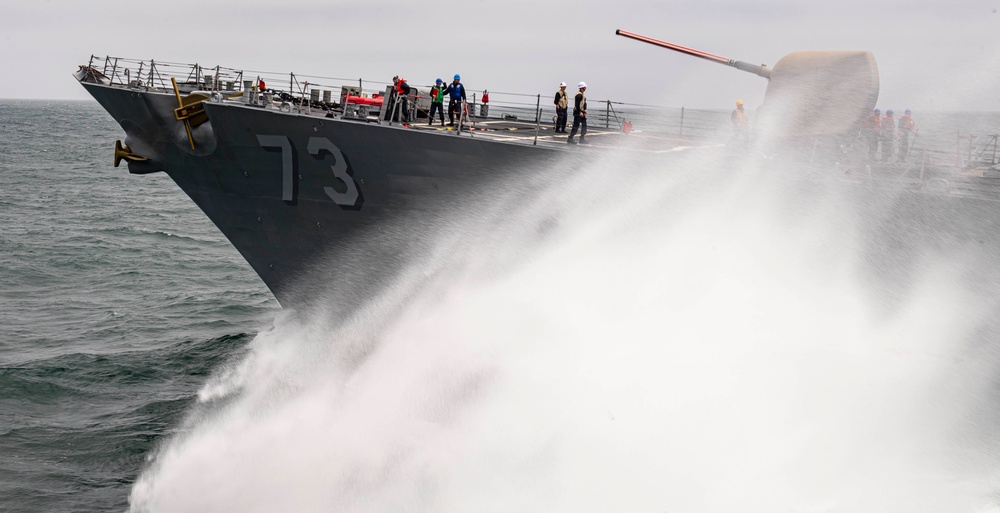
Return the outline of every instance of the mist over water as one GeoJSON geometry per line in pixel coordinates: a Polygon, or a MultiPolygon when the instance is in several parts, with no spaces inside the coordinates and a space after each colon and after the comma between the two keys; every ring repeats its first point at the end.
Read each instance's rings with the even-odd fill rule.
{"type": "Polygon", "coordinates": [[[997,447],[995,391],[996,297],[970,283],[969,268],[986,264],[982,248],[918,243],[903,255],[883,250],[893,242],[871,239],[880,221],[850,191],[819,193],[800,180],[779,179],[749,158],[692,154],[642,159],[613,154],[580,166],[542,191],[508,190],[493,203],[458,212],[395,281],[341,323],[315,313],[286,312],[240,356],[217,371],[199,393],[199,403],[176,435],[163,445],[135,486],[130,500],[134,511],[527,511],[962,512],[996,511],[997,447]],[[510,209],[503,203],[520,192],[529,197],[510,209]]]}

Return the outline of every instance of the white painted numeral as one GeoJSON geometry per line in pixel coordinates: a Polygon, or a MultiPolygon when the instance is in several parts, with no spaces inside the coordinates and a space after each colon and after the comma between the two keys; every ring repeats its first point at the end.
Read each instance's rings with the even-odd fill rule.
{"type": "Polygon", "coordinates": [[[283,179],[283,192],[282,199],[285,201],[294,201],[294,181],[296,173],[293,164],[293,157],[291,145],[286,136],[272,135],[256,135],[260,145],[265,148],[278,148],[281,150],[283,179]]]}
{"type": "Polygon", "coordinates": [[[308,144],[308,150],[311,155],[315,156],[319,156],[324,149],[328,152],[335,158],[336,163],[330,167],[335,177],[342,181],[348,189],[344,192],[339,192],[331,187],[324,187],[325,193],[337,204],[343,206],[354,206],[357,202],[359,195],[357,186],[354,180],[347,172],[348,167],[345,159],[342,153],[337,146],[327,139],[322,137],[310,137],[308,144]]]}

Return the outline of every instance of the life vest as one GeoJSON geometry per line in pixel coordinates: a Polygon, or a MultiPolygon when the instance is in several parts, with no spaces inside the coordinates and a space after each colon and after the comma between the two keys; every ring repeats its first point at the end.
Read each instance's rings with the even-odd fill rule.
{"type": "Polygon", "coordinates": [[[733,112],[731,116],[731,120],[735,128],[740,129],[746,128],[748,125],[748,120],[747,115],[745,110],[740,108],[736,108],[733,112]]]}
{"type": "Polygon", "coordinates": [[[396,93],[400,95],[405,95],[409,93],[410,88],[404,79],[400,78],[396,84],[396,93]]]}
{"type": "Polygon", "coordinates": [[[444,87],[442,86],[436,85],[431,88],[431,95],[432,103],[443,103],[443,97],[444,87]]]}
{"type": "Polygon", "coordinates": [[[568,109],[568,96],[566,92],[561,89],[556,92],[555,103],[558,109],[568,109]]]}
{"type": "Polygon", "coordinates": [[[872,114],[868,119],[865,126],[865,130],[870,133],[875,134],[879,133],[881,125],[881,119],[878,115],[872,114]]]}
{"type": "Polygon", "coordinates": [[[898,127],[901,132],[913,132],[915,128],[915,123],[911,116],[905,114],[900,118],[898,127]]]}
{"type": "Polygon", "coordinates": [[[882,129],[881,131],[883,136],[888,137],[892,137],[895,133],[895,119],[891,116],[886,116],[882,119],[881,124],[882,129]]]}
{"type": "Polygon", "coordinates": [[[579,116],[586,112],[587,108],[587,101],[585,96],[582,91],[576,94],[575,99],[575,104],[573,112],[575,116],[579,116]]]}
{"type": "Polygon", "coordinates": [[[456,84],[454,83],[449,86],[448,90],[450,91],[450,99],[453,101],[458,101],[462,99],[464,91],[464,86],[460,83],[456,84]]]}

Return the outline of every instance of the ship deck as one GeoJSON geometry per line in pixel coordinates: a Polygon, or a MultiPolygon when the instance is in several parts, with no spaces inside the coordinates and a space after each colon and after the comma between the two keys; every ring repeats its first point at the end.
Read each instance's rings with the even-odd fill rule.
{"type": "MultiPolygon", "coordinates": [[[[568,134],[557,133],[551,123],[538,123],[534,120],[526,121],[488,117],[477,117],[472,122],[463,124],[461,131],[457,131],[455,126],[443,126],[439,123],[428,124],[427,118],[418,118],[415,122],[403,125],[410,129],[438,133],[444,135],[459,135],[463,137],[480,137],[499,142],[555,147],[575,148],[575,146],[597,148],[621,147],[627,144],[630,148],[655,152],[672,151],[679,147],[702,145],[707,143],[701,138],[677,134],[646,132],[637,132],[627,133],[617,126],[608,127],[587,125],[586,145],[571,145],[567,143],[568,134]]],[[[572,130],[572,121],[568,124],[567,131],[572,130]]],[[[376,119],[369,118],[369,122],[380,122],[376,119]]],[[[393,126],[400,126],[400,122],[393,122],[393,126]]],[[[580,134],[577,133],[576,141],[580,141],[580,134]]]]}
{"type": "MultiPolygon", "coordinates": [[[[534,121],[526,121],[492,118],[478,118],[472,123],[465,124],[460,132],[456,134],[456,127],[439,125],[441,123],[428,124],[426,119],[420,119],[405,126],[411,129],[439,133],[445,135],[459,135],[471,137],[481,137],[504,142],[536,145],[556,145],[567,146],[568,134],[556,133],[553,126],[546,124],[539,124],[534,121]]],[[[612,128],[588,126],[586,139],[590,145],[597,147],[618,146],[623,144],[626,138],[647,139],[655,136],[643,133],[627,134],[617,127],[612,128]]],[[[679,144],[694,142],[693,138],[680,136],[670,137],[659,133],[657,139],[669,139],[679,144]]],[[[580,141],[579,132],[575,140],[580,141]]]]}

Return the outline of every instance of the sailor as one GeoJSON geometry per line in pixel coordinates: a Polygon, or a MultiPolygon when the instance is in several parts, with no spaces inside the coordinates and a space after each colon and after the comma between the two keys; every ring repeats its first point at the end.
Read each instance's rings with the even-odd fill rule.
{"type": "Polygon", "coordinates": [[[868,145],[868,160],[873,163],[876,159],[876,154],[878,149],[881,123],[881,110],[876,108],[866,122],[863,135],[868,145]]]}
{"type": "Polygon", "coordinates": [[[402,122],[406,124],[410,120],[408,104],[409,100],[408,96],[411,89],[404,78],[397,76],[393,78],[394,88],[398,101],[401,102],[402,118],[402,122]]]}
{"type": "Polygon", "coordinates": [[[916,135],[916,126],[912,116],[912,111],[907,108],[898,123],[898,134],[900,145],[898,156],[898,161],[903,162],[909,153],[910,145],[910,135],[916,135]]]}
{"type": "Polygon", "coordinates": [[[466,92],[464,87],[460,82],[461,78],[459,74],[455,74],[452,82],[444,92],[449,95],[449,122],[448,126],[454,126],[454,117],[456,112],[459,113],[459,121],[461,124],[461,113],[462,105],[466,100],[466,92]]]}
{"type": "Polygon", "coordinates": [[[559,89],[555,94],[554,102],[556,109],[557,117],[555,127],[555,133],[566,133],[566,129],[568,108],[568,95],[566,91],[567,84],[564,82],[560,82],[559,89]]]}
{"type": "Polygon", "coordinates": [[[748,119],[747,114],[744,108],[742,100],[737,100],[735,108],[731,115],[731,121],[733,125],[734,137],[742,141],[744,145],[748,145],[748,119]]]}
{"type": "Polygon", "coordinates": [[[431,89],[430,93],[431,99],[431,104],[428,125],[432,125],[435,112],[436,110],[440,118],[441,124],[444,127],[443,102],[445,87],[442,79],[437,77],[435,85],[431,89]]]}
{"type": "Polygon", "coordinates": [[[574,122],[569,136],[567,142],[571,144],[576,144],[574,137],[580,128],[580,143],[589,143],[585,139],[587,131],[587,121],[586,117],[587,111],[587,103],[585,93],[588,85],[582,81],[578,85],[579,90],[575,97],[574,109],[573,113],[574,117],[574,122]]]}
{"type": "Polygon", "coordinates": [[[881,123],[881,132],[880,137],[882,156],[882,162],[889,162],[894,152],[895,126],[895,122],[892,109],[887,109],[881,123]]]}

